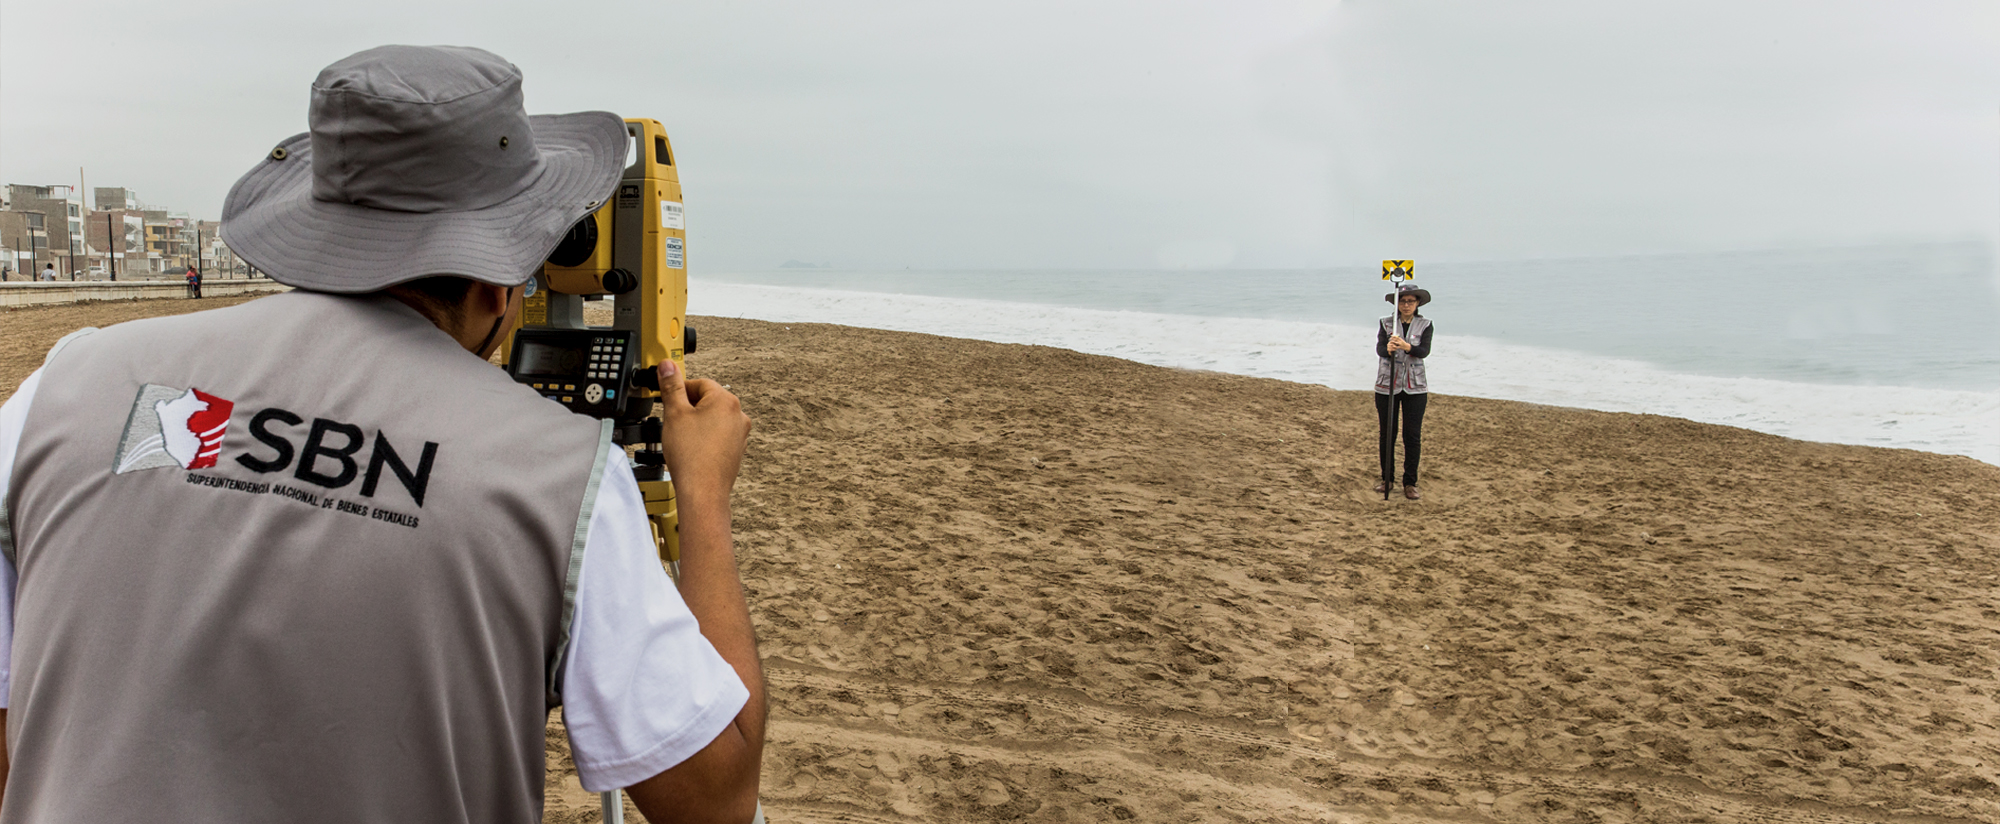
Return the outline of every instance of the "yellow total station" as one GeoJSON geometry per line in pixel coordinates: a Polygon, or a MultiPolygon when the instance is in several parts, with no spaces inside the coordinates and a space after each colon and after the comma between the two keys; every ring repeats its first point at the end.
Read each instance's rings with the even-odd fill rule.
{"type": "Polygon", "coordinates": [[[660,422],[653,409],[660,395],[651,369],[669,358],[685,368],[685,355],[695,349],[695,332],[685,325],[687,294],[684,208],[671,145],[661,124],[652,119],[627,119],[628,147],[627,166],[612,197],[576,224],[535,275],[541,288],[526,301],[520,321],[507,337],[500,355],[512,377],[575,411],[614,421],[616,444],[637,449],[631,456],[663,560],[677,573],[679,553],[675,500],[660,448],[660,422]],[[593,327],[584,322],[585,303],[613,300],[612,325],[593,327]]]}

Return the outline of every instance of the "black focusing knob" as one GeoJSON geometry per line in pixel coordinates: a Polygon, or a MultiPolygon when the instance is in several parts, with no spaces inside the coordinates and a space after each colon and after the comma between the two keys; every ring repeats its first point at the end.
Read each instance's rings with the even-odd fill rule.
{"type": "Polygon", "coordinates": [[[658,467],[665,465],[664,453],[657,450],[642,450],[634,454],[635,463],[641,466],[658,467]]]}
{"type": "Polygon", "coordinates": [[[683,345],[684,354],[695,354],[697,347],[697,335],[695,329],[691,326],[684,326],[684,347],[683,345]]]}
{"type": "Polygon", "coordinates": [[[655,391],[660,391],[660,386],[658,378],[658,371],[656,366],[643,366],[634,370],[630,385],[655,391]]]}
{"type": "Polygon", "coordinates": [[[620,268],[613,268],[606,272],[602,280],[602,285],[606,292],[616,295],[632,291],[640,285],[637,277],[627,270],[620,268]]]}

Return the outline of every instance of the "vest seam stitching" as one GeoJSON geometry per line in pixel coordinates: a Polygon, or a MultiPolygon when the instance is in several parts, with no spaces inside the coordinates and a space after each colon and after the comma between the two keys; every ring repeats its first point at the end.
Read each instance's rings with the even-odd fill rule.
{"type": "Polygon", "coordinates": [[[45,367],[50,364],[59,352],[76,339],[93,332],[98,331],[98,327],[83,327],[64,336],[56,342],[45,356],[44,363],[45,367]]]}
{"type": "MultiPolygon", "coordinates": [[[[19,566],[12,535],[12,527],[10,510],[6,503],[6,495],[0,495],[0,556],[4,556],[8,564],[16,569],[17,579],[19,566]]],[[[7,494],[11,495],[11,484],[7,494]]]]}
{"type": "Polygon", "coordinates": [[[601,420],[596,453],[584,492],[569,554],[558,631],[558,642],[549,665],[548,687],[550,695],[560,704],[565,659],[573,633],[578,586],[596,497],[600,491],[611,445],[612,421],[601,420]]]}

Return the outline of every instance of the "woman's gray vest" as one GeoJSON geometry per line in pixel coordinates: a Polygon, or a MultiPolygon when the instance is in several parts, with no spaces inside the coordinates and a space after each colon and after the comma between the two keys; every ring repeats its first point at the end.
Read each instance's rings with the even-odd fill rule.
{"type": "Polygon", "coordinates": [[[519,386],[403,304],[387,297],[291,292],[216,311],[132,322],[70,338],[49,357],[29,413],[4,504],[18,576],[7,736],[12,768],[0,822],[166,821],[205,822],[529,822],[541,820],[545,716],[555,702],[589,512],[610,450],[606,429],[519,386]]]}
{"type": "MultiPolygon", "coordinates": [[[[1394,352],[1391,359],[1378,358],[1378,371],[1374,386],[1376,393],[1391,394],[1395,392],[1412,393],[1427,393],[1427,384],[1424,359],[1412,357],[1409,352],[1394,352]],[[1394,362],[1394,386],[1392,392],[1390,360],[1394,362]]],[[[1412,346],[1421,345],[1424,336],[1428,334],[1431,324],[1428,319],[1418,316],[1413,319],[1409,333],[1405,338],[1412,346]]],[[[1380,319],[1379,327],[1392,336],[1398,334],[1399,325],[1394,315],[1380,319]]]]}

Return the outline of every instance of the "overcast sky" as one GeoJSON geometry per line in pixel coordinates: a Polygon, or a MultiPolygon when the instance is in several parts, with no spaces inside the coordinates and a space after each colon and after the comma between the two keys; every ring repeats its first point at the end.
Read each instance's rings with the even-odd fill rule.
{"type": "Polygon", "coordinates": [[[851,267],[1320,267],[1399,257],[1469,260],[1995,238],[2000,222],[2000,4],[1989,2],[1325,2],[1317,0],[1016,0],[1012,2],[448,2],[357,0],[329,3],[0,0],[0,181],[36,183],[131,187],[149,204],[215,218],[228,187],[278,140],[304,130],[309,85],[322,66],[384,42],[476,45],[522,67],[530,112],[602,109],[665,122],[682,168],[694,271],[768,267],[792,258],[851,267]]]}

